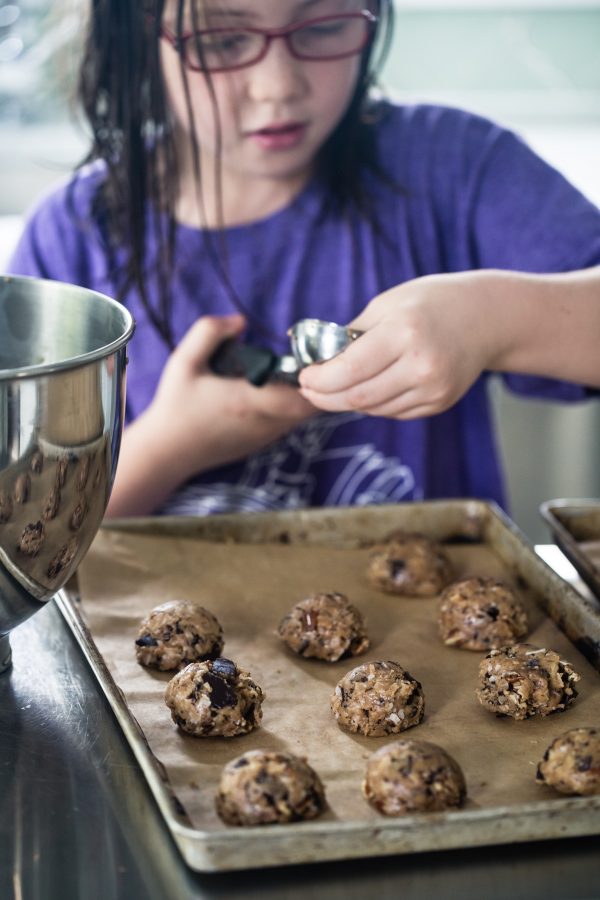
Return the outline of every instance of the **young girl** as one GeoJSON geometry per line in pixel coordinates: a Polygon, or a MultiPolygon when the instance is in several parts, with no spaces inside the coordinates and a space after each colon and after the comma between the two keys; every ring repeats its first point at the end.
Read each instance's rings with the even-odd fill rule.
{"type": "Polygon", "coordinates": [[[155,0],[94,0],[81,78],[81,97],[94,134],[90,158],[72,181],[42,201],[26,226],[10,271],[73,282],[119,297],[138,321],[129,352],[127,421],[109,513],[113,515],[239,511],[473,495],[505,502],[486,391],[488,372],[501,371],[514,391],[576,401],[600,385],[600,212],[510,132],[474,114],[435,106],[396,106],[372,95],[373,72],[392,28],[391,0],[155,0]],[[304,316],[351,324],[365,333],[337,358],[302,371],[300,389],[279,383],[260,387],[214,374],[208,362],[222,341],[233,336],[285,353],[289,326],[304,316]]]}

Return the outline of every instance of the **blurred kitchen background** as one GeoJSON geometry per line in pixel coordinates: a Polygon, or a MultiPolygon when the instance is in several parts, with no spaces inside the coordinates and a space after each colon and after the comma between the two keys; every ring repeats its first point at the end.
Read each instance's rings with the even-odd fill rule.
{"type": "MultiPolygon", "coordinates": [[[[384,74],[384,83],[398,99],[436,101],[469,108],[498,120],[520,132],[541,155],[558,168],[595,203],[600,205],[600,0],[470,0],[396,0],[397,23],[395,40],[384,74]]],[[[19,234],[23,215],[36,198],[82,157],[86,146],[85,132],[73,108],[72,97],[79,43],[82,37],[88,0],[20,0],[10,3],[0,2],[0,272],[19,234]]],[[[560,497],[600,497],[600,402],[564,407],[512,397],[497,381],[491,388],[507,468],[512,517],[533,542],[546,542],[550,538],[537,509],[542,500],[560,497]]]]}

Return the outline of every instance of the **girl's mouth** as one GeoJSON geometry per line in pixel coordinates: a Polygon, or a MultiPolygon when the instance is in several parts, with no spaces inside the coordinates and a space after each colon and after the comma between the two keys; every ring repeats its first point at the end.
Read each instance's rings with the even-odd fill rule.
{"type": "Polygon", "coordinates": [[[266,126],[266,127],[256,131],[250,132],[249,136],[263,149],[270,150],[279,150],[288,149],[297,146],[303,139],[306,129],[306,124],[299,122],[290,122],[279,125],[266,126]]]}

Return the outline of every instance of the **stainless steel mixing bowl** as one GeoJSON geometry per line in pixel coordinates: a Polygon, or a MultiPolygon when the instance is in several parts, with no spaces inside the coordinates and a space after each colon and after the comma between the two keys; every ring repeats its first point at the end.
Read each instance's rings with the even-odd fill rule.
{"type": "Polygon", "coordinates": [[[10,666],[9,632],[55,594],[72,575],[93,540],[105,512],[116,468],[124,415],[126,347],[135,327],[131,316],[123,306],[99,293],[78,287],[33,278],[0,276],[0,673],[10,666]]]}

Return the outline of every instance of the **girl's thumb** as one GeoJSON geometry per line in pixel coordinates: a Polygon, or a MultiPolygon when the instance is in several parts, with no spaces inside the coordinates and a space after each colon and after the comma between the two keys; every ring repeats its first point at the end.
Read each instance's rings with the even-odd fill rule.
{"type": "Polygon", "coordinates": [[[184,336],[175,351],[180,359],[195,368],[203,367],[221,342],[229,338],[238,337],[243,331],[246,325],[246,320],[243,315],[235,314],[221,317],[213,316],[204,316],[198,319],[190,328],[184,336]]]}

